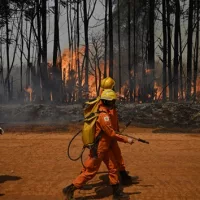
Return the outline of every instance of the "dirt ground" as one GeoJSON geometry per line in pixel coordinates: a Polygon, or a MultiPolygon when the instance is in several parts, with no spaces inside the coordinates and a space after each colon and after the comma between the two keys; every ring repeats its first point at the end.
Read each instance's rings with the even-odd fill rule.
{"type": "MultiPolygon", "coordinates": [[[[162,133],[152,133],[152,129],[131,127],[126,130],[126,134],[133,135],[149,141],[150,145],[136,142],[132,145],[124,144],[120,144],[127,168],[131,175],[140,177],[133,185],[124,188],[124,191],[130,194],[131,200],[200,200],[200,134],[162,133]]],[[[57,132],[51,131],[43,133],[14,132],[5,132],[5,134],[0,136],[0,200],[63,200],[62,188],[71,183],[72,180],[80,173],[81,167],[80,161],[74,162],[69,159],[66,154],[67,150],[67,146],[73,134],[68,132],[57,132]]],[[[85,199],[112,199],[112,191],[110,186],[106,183],[107,179],[107,171],[103,163],[99,172],[95,178],[87,184],[94,187],[75,191],[75,198],[80,200],[83,196],[85,199]]],[[[77,137],[72,146],[71,153],[74,157],[78,155],[82,146],[81,137],[77,137]]],[[[85,152],[84,157],[88,154],[85,152]]]]}

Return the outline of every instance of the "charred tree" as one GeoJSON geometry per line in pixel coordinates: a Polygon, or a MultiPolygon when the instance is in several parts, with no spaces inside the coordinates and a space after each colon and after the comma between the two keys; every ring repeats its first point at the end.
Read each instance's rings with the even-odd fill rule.
{"type": "Polygon", "coordinates": [[[41,16],[42,18],[42,71],[41,76],[42,82],[42,86],[44,90],[44,98],[45,100],[49,100],[49,94],[50,96],[48,85],[48,80],[47,63],[47,33],[46,24],[47,20],[46,17],[47,13],[47,9],[46,0],[42,0],[41,16]]]}
{"type": "Polygon", "coordinates": [[[55,0],[54,18],[54,39],[53,54],[53,71],[55,74],[56,76],[56,70],[57,72],[56,68],[57,68],[56,64],[57,60],[57,56],[59,40],[59,23],[58,8],[58,0],[55,0]]]}
{"type": "Polygon", "coordinates": [[[21,35],[21,46],[20,61],[20,90],[22,93],[23,89],[23,74],[22,76],[23,70],[23,59],[24,45],[23,30],[23,7],[22,5],[21,16],[21,33],[20,31],[21,35]]]}
{"type": "Polygon", "coordinates": [[[197,90],[196,92],[197,76],[198,65],[199,57],[199,18],[200,4],[199,0],[197,0],[195,1],[196,5],[196,14],[197,18],[196,16],[197,21],[196,24],[197,22],[196,27],[196,35],[195,48],[195,52],[194,67],[194,79],[193,77],[194,81],[194,102],[196,99],[196,94],[197,90]]]}
{"type": "Polygon", "coordinates": [[[89,22],[87,12],[87,1],[85,0],[83,0],[83,5],[84,5],[83,9],[84,15],[84,28],[85,44],[85,91],[88,95],[89,91],[88,81],[89,65],[89,46],[88,31],[88,26],[89,22]]]}
{"type": "Polygon", "coordinates": [[[120,33],[121,35],[120,26],[120,0],[118,0],[117,4],[118,12],[117,17],[118,15],[118,63],[119,69],[118,67],[119,71],[119,93],[121,96],[121,86],[122,88],[121,81],[122,83],[121,79],[121,75],[122,71],[121,66],[121,40],[120,33]]]}
{"type": "Polygon", "coordinates": [[[151,94],[151,99],[153,99],[154,83],[154,78],[155,60],[155,47],[154,32],[154,28],[155,12],[154,14],[155,8],[155,0],[149,0],[149,22],[148,27],[149,25],[148,32],[149,37],[148,40],[148,56],[147,60],[148,64],[148,69],[150,70],[148,83],[148,87],[149,91],[151,94]]]}
{"type": "Polygon", "coordinates": [[[7,2],[5,5],[5,17],[6,33],[6,51],[7,67],[7,72],[6,81],[5,81],[7,84],[7,97],[9,101],[11,98],[10,83],[10,64],[9,49],[10,40],[9,37],[9,5],[7,2]]]}
{"type": "Polygon", "coordinates": [[[104,38],[105,46],[104,61],[104,78],[108,77],[107,76],[107,46],[108,48],[107,42],[107,38],[108,32],[107,28],[108,30],[107,26],[108,22],[107,18],[108,6],[108,0],[105,0],[105,16],[104,27],[105,25],[104,30],[105,28],[104,33],[104,38]]]}
{"type": "Polygon", "coordinates": [[[41,32],[41,23],[40,19],[41,17],[40,8],[40,4],[39,0],[36,0],[36,17],[37,21],[36,19],[37,23],[36,22],[37,26],[37,33],[35,30],[34,34],[35,32],[35,36],[37,40],[38,53],[37,56],[37,72],[38,76],[42,77],[41,76],[41,57],[42,53],[41,38],[40,34],[41,32]]]}
{"type": "Polygon", "coordinates": [[[174,101],[178,101],[178,87],[179,83],[178,78],[178,74],[179,58],[179,34],[180,26],[179,28],[180,24],[180,4],[179,0],[176,0],[175,5],[176,9],[175,16],[175,23],[174,40],[174,71],[173,84],[174,94],[173,92],[174,97],[174,101]]]}
{"type": "Polygon", "coordinates": [[[38,83],[36,89],[37,93],[41,95],[38,95],[37,98],[39,100],[43,100],[43,80],[42,67],[41,62],[42,54],[42,50],[41,29],[41,19],[40,4],[40,0],[36,0],[36,20],[37,30],[34,29],[35,36],[37,40],[37,49],[38,47],[37,56],[37,74],[38,80],[36,77],[36,82],[38,83]]]}
{"type": "Polygon", "coordinates": [[[188,26],[188,31],[187,48],[187,84],[186,99],[188,102],[191,98],[191,87],[192,71],[192,48],[193,40],[192,42],[193,30],[193,0],[189,0],[189,9],[188,26]]]}
{"type": "Polygon", "coordinates": [[[179,78],[180,80],[180,97],[183,101],[183,66],[182,51],[182,44],[181,29],[179,25],[179,31],[178,29],[179,35],[179,52],[180,50],[179,57],[180,72],[179,78]]]}
{"type": "Polygon", "coordinates": [[[30,25],[29,32],[27,35],[27,39],[26,43],[27,49],[27,64],[26,81],[26,86],[31,86],[31,73],[32,69],[31,56],[31,42],[32,36],[33,24],[35,16],[34,12],[33,10],[35,9],[31,9],[27,10],[25,14],[26,14],[26,19],[29,20],[25,23],[29,23],[27,22],[30,21],[30,25]]]}
{"type": "Polygon", "coordinates": [[[167,79],[166,74],[167,58],[167,34],[166,27],[167,29],[166,22],[166,1],[164,0],[162,0],[162,20],[163,36],[163,99],[162,99],[165,103],[166,99],[166,91],[167,79]]]}
{"type": "MultiPolygon", "coordinates": [[[[69,5],[68,1],[66,5],[67,11],[67,24],[68,36],[69,50],[69,55],[71,56],[72,47],[71,34],[72,34],[71,31],[71,26],[70,28],[71,24],[70,22],[71,20],[71,8],[70,10],[69,5]]],[[[71,68],[71,64],[69,61],[68,72],[70,72],[71,68]]]]}
{"type": "MultiPolygon", "coordinates": [[[[128,10],[128,18],[127,22],[128,32],[127,31],[128,35],[128,61],[129,77],[129,85],[130,95],[129,93],[130,97],[130,101],[133,102],[133,95],[132,97],[133,91],[133,83],[132,78],[133,80],[132,74],[131,59],[131,7],[130,0],[128,0],[127,4],[128,10]]],[[[134,100],[135,98],[135,92],[134,94],[134,100]]]]}
{"type": "MultiPolygon", "coordinates": [[[[137,55],[136,44],[137,46],[136,35],[136,0],[134,0],[133,3],[133,28],[134,28],[133,32],[134,30],[133,35],[133,56],[134,54],[133,59],[134,57],[133,63],[134,67],[133,65],[133,71],[134,71],[132,79],[133,84],[134,98],[134,103],[136,100],[136,90],[137,76],[136,76],[138,71],[137,66],[137,60],[136,60],[137,58],[136,53],[137,55]]],[[[131,8],[131,3],[130,6],[131,8]]]]}
{"type": "Polygon", "coordinates": [[[89,39],[88,35],[89,27],[89,20],[90,20],[95,8],[97,0],[94,0],[93,7],[91,5],[88,7],[92,9],[90,10],[91,9],[87,9],[87,2],[88,2],[87,0],[83,0],[83,21],[84,25],[85,47],[85,53],[84,58],[85,56],[84,60],[85,64],[85,91],[87,95],[86,99],[87,97],[88,99],[89,91],[89,84],[88,86],[89,79],[88,81],[89,73],[89,39]]]}
{"type": "Polygon", "coordinates": [[[79,10],[80,4],[79,0],[77,2],[77,29],[76,27],[77,35],[77,50],[76,63],[78,71],[78,87],[79,85],[78,90],[78,100],[81,101],[82,97],[81,87],[82,87],[81,75],[80,62],[79,55],[80,51],[79,53],[80,43],[80,35],[79,28],[80,30],[79,23],[79,10]]]}
{"type": "Polygon", "coordinates": [[[113,18],[112,11],[113,5],[112,0],[109,0],[109,76],[113,78],[113,18]]]}
{"type": "Polygon", "coordinates": [[[61,69],[59,69],[57,65],[57,61],[59,45],[59,17],[58,4],[58,0],[55,0],[54,15],[54,38],[53,55],[53,67],[52,65],[53,72],[51,77],[50,82],[52,82],[51,87],[53,99],[55,102],[55,100],[59,100],[60,94],[59,96],[60,86],[61,77],[60,72],[61,74],[61,69]]]}
{"type": "Polygon", "coordinates": [[[168,56],[167,60],[168,60],[167,66],[168,70],[168,76],[169,92],[169,100],[172,101],[173,97],[173,92],[172,77],[171,60],[171,24],[170,17],[171,13],[170,4],[170,0],[166,0],[167,14],[167,44],[168,56]]]}

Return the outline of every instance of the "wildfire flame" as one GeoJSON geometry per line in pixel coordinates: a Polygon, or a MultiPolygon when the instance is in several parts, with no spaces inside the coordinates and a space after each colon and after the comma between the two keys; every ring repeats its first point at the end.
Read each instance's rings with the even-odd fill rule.
{"type": "MultiPolygon", "coordinates": [[[[84,54],[85,46],[79,49],[79,53],[74,51],[74,52],[70,51],[69,49],[65,49],[61,57],[62,61],[62,68],[61,66],[62,74],[62,78],[64,85],[67,89],[65,90],[68,92],[74,93],[74,101],[76,101],[78,91],[77,88],[81,88],[81,91],[84,92],[85,74],[84,65],[84,54]],[[78,80],[78,67],[77,62],[79,58],[79,68],[81,76],[81,81],[80,86],[78,80]]],[[[104,62],[100,62],[98,67],[92,66],[89,72],[88,80],[89,94],[85,94],[90,98],[95,98],[98,94],[100,79],[103,79],[104,62]]],[[[140,98],[139,98],[141,94],[145,94],[145,98],[156,100],[161,100],[163,95],[163,88],[159,82],[160,81],[154,81],[154,86],[153,91],[147,91],[149,90],[148,86],[144,86],[139,83],[135,86],[136,88],[134,95],[134,90],[132,95],[136,97],[136,101],[140,101],[141,102],[140,98]]],[[[121,94],[117,94],[121,100],[129,100],[130,96],[130,92],[129,81],[127,80],[121,88],[121,94]]],[[[197,88],[196,86],[197,96],[200,92],[200,77],[197,80],[197,88]]],[[[30,101],[32,101],[32,88],[29,87],[24,90],[29,93],[30,97],[30,101]]],[[[153,69],[145,69],[145,74],[150,76],[153,71],[153,69]]],[[[166,94],[169,98],[169,87],[166,87],[166,94]]],[[[52,92],[50,94],[51,101],[53,101],[52,92]]],[[[134,71],[132,70],[130,75],[134,76],[134,71]]],[[[192,86],[192,93],[194,92],[194,88],[192,86]]],[[[97,65],[94,63],[91,65],[97,65]]],[[[184,95],[185,97],[185,90],[184,95]]],[[[108,66],[107,69],[108,71],[108,66]]]]}
{"type": "Polygon", "coordinates": [[[32,98],[33,88],[32,90],[31,86],[29,86],[26,88],[23,89],[28,93],[29,93],[29,101],[32,102],[32,98]]]}
{"type": "MultiPolygon", "coordinates": [[[[84,58],[84,53],[85,47],[81,48],[79,54],[77,52],[73,52],[68,49],[65,49],[63,54],[62,57],[62,81],[63,79],[65,85],[68,87],[73,87],[73,92],[75,90],[77,90],[74,87],[78,85],[78,69],[77,60],[79,56],[79,60],[80,72],[82,76],[81,85],[82,88],[84,86],[85,78],[84,80],[85,74],[85,72],[83,68],[82,69],[84,58]],[[73,79],[75,80],[75,86],[74,84],[70,86],[69,85],[69,83],[73,82],[72,78],[73,79]],[[74,72],[73,74],[72,76],[72,72],[74,72]]],[[[103,75],[104,63],[100,62],[99,64],[100,72],[100,74],[98,68],[96,65],[96,70],[94,70],[94,66],[91,68],[93,68],[90,72],[88,79],[89,94],[89,98],[93,98],[97,96],[97,91],[99,87],[100,83],[98,81],[103,78],[103,75]],[[96,86],[97,84],[97,88],[96,86]]]]}
{"type": "Polygon", "coordinates": [[[145,69],[145,73],[148,74],[150,74],[152,71],[152,69],[145,69]]]}

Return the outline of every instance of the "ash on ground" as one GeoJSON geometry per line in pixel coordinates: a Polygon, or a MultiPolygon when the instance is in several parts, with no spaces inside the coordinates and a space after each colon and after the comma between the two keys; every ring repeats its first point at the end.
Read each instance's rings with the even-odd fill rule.
{"type": "MultiPolygon", "coordinates": [[[[186,103],[172,103],[136,104],[129,103],[125,104],[118,104],[117,106],[119,117],[119,121],[125,124],[132,119],[132,125],[154,128],[162,127],[169,128],[175,128],[191,129],[200,128],[200,104],[186,103]]],[[[18,124],[25,125],[33,125],[35,124],[55,126],[59,127],[59,125],[74,124],[83,122],[83,108],[81,104],[67,105],[57,105],[35,104],[28,104],[24,105],[0,105],[0,126],[9,126],[18,124]]]]}

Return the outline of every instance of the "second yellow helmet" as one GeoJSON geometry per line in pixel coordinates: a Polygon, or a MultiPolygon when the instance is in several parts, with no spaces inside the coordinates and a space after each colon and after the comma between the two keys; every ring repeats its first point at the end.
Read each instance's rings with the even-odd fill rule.
{"type": "Polygon", "coordinates": [[[101,83],[100,87],[104,89],[113,89],[114,85],[115,85],[115,81],[110,77],[108,77],[104,78],[102,81],[101,79],[101,83]]]}

